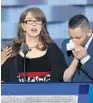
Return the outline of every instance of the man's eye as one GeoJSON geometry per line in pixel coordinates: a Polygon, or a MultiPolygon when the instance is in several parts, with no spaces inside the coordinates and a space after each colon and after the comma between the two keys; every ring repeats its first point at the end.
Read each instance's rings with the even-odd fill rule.
{"type": "Polygon", "coordinates": [[[26,22],[32,22],[34,20],[29,20],[26,22]]]}
{"type": "Polygon", "coordinates": [[[78,39],[80,39],[80,37],[75,38],[78,39]]]}

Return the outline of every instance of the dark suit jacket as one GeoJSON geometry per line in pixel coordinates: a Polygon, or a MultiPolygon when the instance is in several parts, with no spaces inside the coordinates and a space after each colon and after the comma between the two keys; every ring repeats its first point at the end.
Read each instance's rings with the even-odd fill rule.
{"type": "MultiPolygon", "coordinates": [[[[84,72],[87,72],[93,79],[93,38],[87,50],[89,55],[90,55],[91,58],[84,64],[82,65],[81,66],[82,69],[86,71],[84,72]]],[[[92,82],[82,71],[77,69],[73,77],[72,83],[73,82],[92,82]],[[79,71],[79,72],[78,73],[78,71],[79,71]]],[[[73,59],[73,56],[72,55],[68,56],[67,53],[66,45],[69,41],[69,39],[65,39],[62,43],[62,50],[64,54],[66,62],[68,66],[70,65],[73,59]]]]}

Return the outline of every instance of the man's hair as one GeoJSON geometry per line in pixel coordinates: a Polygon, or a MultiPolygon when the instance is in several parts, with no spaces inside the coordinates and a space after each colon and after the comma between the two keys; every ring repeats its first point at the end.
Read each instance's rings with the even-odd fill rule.
{"type": "Polygon", "coordinates": [[[79,27],[84,28],[88,28],[89,29],[90,28],[90,24],[88,19],[83,15],[79,14],[76,15],[70,18],[68,25],[69,28],[73,29],[79,27]]]}

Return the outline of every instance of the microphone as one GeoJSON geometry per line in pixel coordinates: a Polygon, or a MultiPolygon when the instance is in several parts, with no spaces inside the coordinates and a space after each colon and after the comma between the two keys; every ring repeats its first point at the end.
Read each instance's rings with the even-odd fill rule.
{"type": "Polygon", "coordinates": [[[28,45],[25,43],[24,42],[21,46],[21,50],[23,51],[24,55],[25,57],[27,53],[28,53],[29,49],[28,45]]]}
{"type": "Polygon", "coordinates": [[[29,49],[28,45],[25,43],[24,42],[21,46],[21,50],[23,51],[24,55],[24,64],[23,62],[24,66],[24,82],[28,81],[27,80],[26,74],[25,76],[27,70],[26,69],[26,54],[28,53],[29,49]]]}

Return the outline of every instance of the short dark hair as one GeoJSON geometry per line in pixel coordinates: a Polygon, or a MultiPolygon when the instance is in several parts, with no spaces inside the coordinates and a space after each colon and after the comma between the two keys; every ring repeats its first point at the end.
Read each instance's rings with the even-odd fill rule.
{"type": "Polygon", "coordinates": [[[88,19],[83,15],[79,14],[75,15],[74,16],[70,18],[68,25],[69,28],[73,29],[78,27],[85,28],[90,28],[90,24],[88,19]]]}

